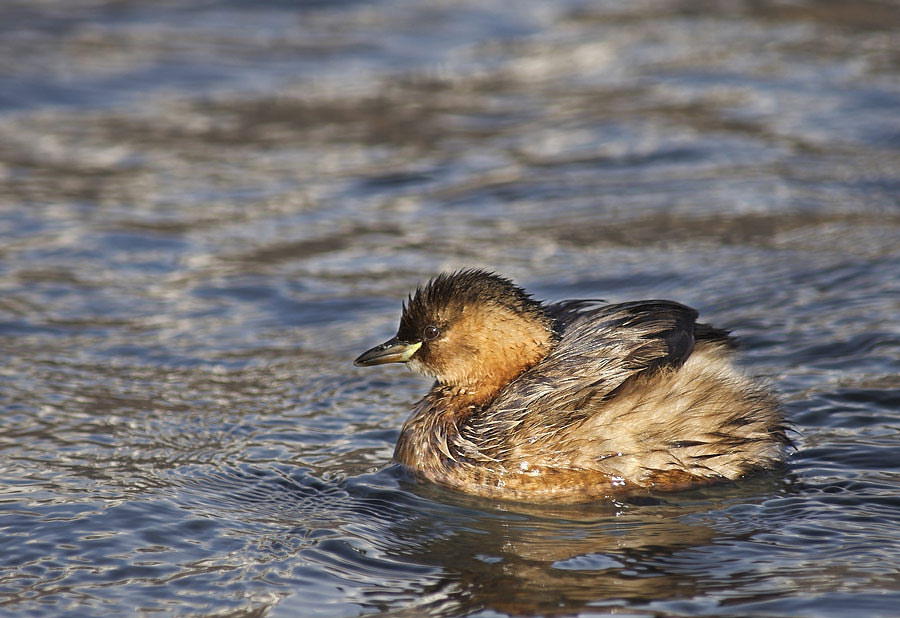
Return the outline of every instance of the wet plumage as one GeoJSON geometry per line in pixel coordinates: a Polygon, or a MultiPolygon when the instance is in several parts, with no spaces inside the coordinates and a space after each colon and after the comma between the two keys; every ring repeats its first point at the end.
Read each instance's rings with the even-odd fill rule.
{"type": "Polygon", "coordinates": [[[403,427],[393,459],[429,480],[463,491],[490,497],[532,501],[579,502],[638,488],[683,489],[726,479],[736,479],[778,464],[789,444],[777,402],[764,386],[738,372],[732,365],[733,341],[724,331],[696,322],[697,311],[673,301],[653,300],[615,304],[575,300],[543,305],[506,279],[477,269],[440,275],[418,290],[404,306],[397,337],[360,355],[357,366],[404,361],[414,370],[437,379],[430,392],[417,403],[403,427]]]}

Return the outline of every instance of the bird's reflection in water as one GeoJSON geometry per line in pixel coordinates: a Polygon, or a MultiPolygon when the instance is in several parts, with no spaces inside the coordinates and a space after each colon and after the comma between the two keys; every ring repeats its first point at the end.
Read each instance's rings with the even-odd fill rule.
{"type": "Polygon", "coordinates": [[[453,514],[443,520],[438,514],[406,521],[412,528],[392,531],[392,538],[404,538],[403,560],[440,566],[444,574],[429,587],[428,603],[415,611],[447,613],[448,604],[461,613],[487,609],[512,615],[566,615],[589,608],[593,612],[621,610],[623,605],[643,606],[648,603],[692,597],[734,584],[727,574],[720,581],[710,580],[699,566],[715,545],[749,533],[745,526],[738,532],[729,532],[715,514],[738,501],[744,504],[769,497],[782,480],[767,475],[738,486],[696,491],[681,495],[638,495],[587,504],[556,507],[496,502],[462,495],[427,484],[416,485],[416,494],[433,499],[435,505],[446,504],[453,514]],[[470,520],[460,521],[461,510],[469,510],[470,520]],[[412,536],[421,543],[408,543],[412,536]]]}

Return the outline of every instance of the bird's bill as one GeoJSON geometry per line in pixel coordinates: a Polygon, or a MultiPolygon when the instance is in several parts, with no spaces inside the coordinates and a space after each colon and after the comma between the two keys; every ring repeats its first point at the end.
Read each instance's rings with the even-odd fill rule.
{"type": "Polygon", "coordinates": [[[422,345],[422,341],[416,342],[410,342],[402,341],[395,337],[388,341],[372,348],[361,355],[354,361],[354,365],[359,366],[371,366],[389,363],[404,363],[408,361],[422,345]]]}

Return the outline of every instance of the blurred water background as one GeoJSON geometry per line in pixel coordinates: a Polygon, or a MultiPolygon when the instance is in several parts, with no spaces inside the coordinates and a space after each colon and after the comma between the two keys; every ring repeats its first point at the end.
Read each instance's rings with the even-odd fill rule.
{"type": "Polygon", "coordinates": [[[888,0],[583,1],[4,0],[0,16],[0,614],[12,616],[597,616],[895,616],[900,599],[900,3],[888,0]],[[552,509],[479,500],[402,479],[388,465],[400,424],[429,382],[399,368],[354,369],[354,355],[393,334],[404,295],[440,269],[484,266],[514,278],[541,298],[676,299],[698,308],[705,320],[742,335],[747,370],[767,376],[782,395],[800,447],[783,473],[701,491],[552,509]]]}

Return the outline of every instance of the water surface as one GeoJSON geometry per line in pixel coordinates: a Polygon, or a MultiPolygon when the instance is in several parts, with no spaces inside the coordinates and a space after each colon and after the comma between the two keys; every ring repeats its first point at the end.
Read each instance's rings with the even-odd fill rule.
{"type": "Polygon", "coordinates": [[[374,2],[13,0],[0,7],[0,608],[3,615],[390,616],[724,616],[892,616],[900,600],[900,208],[900,6],[895,2],[517,2],[374,2]],[[732,485],[563,508],[533,507],[470,498],[404,478],[388,465],[399,426],[429,382],[397,367],[356,369],[355,355],[394,333],[402,297],[440,269],[484,266],[513,277],[540,298],[677,299],[742,337],[747,370],[765,376],[782,395],[799,447],[783,471],[732,485]]]}

